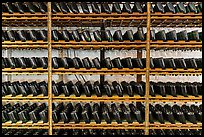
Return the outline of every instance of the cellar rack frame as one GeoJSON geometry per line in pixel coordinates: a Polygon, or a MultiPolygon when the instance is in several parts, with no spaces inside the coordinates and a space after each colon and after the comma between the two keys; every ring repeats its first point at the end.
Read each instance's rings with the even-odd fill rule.
{"type": "MultiPolygon", "coordinates": [[[[176,127],[171,125],[162,127],[156,127],[149,124],[149,108],[148,106],[151,98],[149,95],[149,75],[154,74],[161,74],[170,75],[171,71],[167,73],[165,72],[151,72],[150,68],[150,64],[148,59],[150,58],[150,48],[202,48],[202,44],[199,42],[190,42],[188,43],[184,42],[183,44],[179,42],[175,45],[171,44],[176,42],[168,42],[164,44],[161,44],[157,42],[153,46],[153,42],[150,41],[150,23],[155,23],[150,21],[153,19],[153,21],[161,20],[160,19],[161,16],[164,21],[156,24],[156,26],[160,26],[164,25],[167,26],[171,26],[171,23],[170,25],[165,23],[166,20],[169,24],[168,20],[174,19],[179,17],[179,21],[184,22],[179,25],[173,27],[178,27],[186,25],[195,27],[201,25],[198,23],[202,23],[202,18],[201,14],[196,15],[194,14],[196,17],[192,17],[191,13],[190,15],[186,14],[184,16],[180,14],[175,17],[174,14],[170,15],[158,13],[154,14],[153,13],[151,18],[150,7],[151,2],[148,2],[147,7],[147,21],[145,20],[147,24],[147,35],[146,46],[142,46],[141,48],[146,48],[146,53],[147,51],[146,58],[147,58],[146,63],[147,64],[145,72],[147,80],[146,81],[146,93],[145,98],[146,106],[145,125],[141,128],[145,129],[145,134],[148,135],[149,133],[149,128],[167,128],[171,129],[178,128],[180,124],[176,127]],[[184,20],[194,20],[198,18],[197,22],[192,22],[188,24],[185,24],[184,20]],[[199,24],[197,25],[194,24],[199,24]]],[[[48,2],[48,11],[46,15],[46,20],[45,18],[41,18],[45,23],[47,19],[48,34],[48,42],[42,44],[38,43],[37,42],[33,48],[48,48],[48,62],[49,66],[48,68],[48,72],[44,72],[49,74],[48,75],[48,93],[49,91],[48,98],[48,102],[49,114],[51,114],[52,110],[52,103],[54,98],[52,96],[52,90],[51,84],[52,78],[52,74],[56,74],[51,67],[52,61],[51,62],[52,52],[52,48],[55,49],[59,43],[57,43],[55,47],[55,42],[52,42],[51,37],[51,26],[55,19],[52,19],[51,10],[51,2],[48,2]],[[48,16],[48,21],[47,18],[48,16]]],[[[24,45],[20,42],[13,47],[12,46],[8,44],[4,44],[3,42],[3,48],[17,48],[17,46],[19,46],[18,48],[31,48],[31,47],[24,43],[24,45]]],[[[48,125],[49,131],[49,135],[52,135],[52,129],[55,128],[59,128],[52,125],[52,115],[49,115],[49,123],[48,121],[49,127],[48,125]]],[[[192,74],[192,72],[175,72],[172,74],[192,74]]],[[[14,20],[17,19],[12,17],[9,19],[4,17],[5,14],[3,14],[3,22],[5,22],[5,20],[14,20]]],[[[20,17],[16,20],[23,20],[28,19],[30,18],[24,17],[20,17]]],[[[35,17],[30,20],[36,20],[36,18],[39,22],[40,18],[39,17],[35,17]]],[[[106,48],[116,48],[115,45],[111,45],[111,46],[106,48]]],[[[94,47],[89,46],[91,47],[86,47],[89,48],[97,49],[99,48],[92,46],[94,47]]],[[[129,48],[128,45],[123,45],[125,46],[120,48],[129,48]]],[[[127,24],[131,27],[132,20],[127,24]]],[[[197,126],[194,124],[196,129],[197,129],[202,127],[197,126]]],[[[121,20],[119,24],[123,25],[121,24],[125,21],[121,20]]],[[[106,45],[102,46],[102,44],[100,48],[104,48],[106,45]]],[[[198,73],[193,73],[196,74],[201,74],[200,70],[198,73]]],[[[70,20],[75,20],[77,19],[70,18],[70,20]]],[[[76,49],[81,48],[79,45],[76,49]]],[[[18,74],[26,74],[24,73],[15,73],[18,74]]],[[[110,23],[114,21],[110,19],[110,23]]],[[[67,47],[73,48],[71,45],[67,47]]],[[[62,47],[60,48],[68,48],[66,47],[60,46],[62,47]]],[[[119,19],[123,19],[124,18],[119,17],[119,19]]],[[[25,73],[30,74],[32,73],[27,72],[25,73]]],[[[135,47],[136,48],[140,48],[139,46],[135,47]]],[[[16,128],[22,128],[20,127],[13,127],[16,128]]],[[[11,15],[15,17],[15,14],[11,15]]],[[[81,19],[84,20],[89,19],[87,18],[85,19],[81,19]]],[[[166,100],[171,102],[173,102],[170,100],[166,100]]],[[[76,18],[78,19],[76,20],[80,19],[82,18],[76,18]]],[[[85,74],[89,74],[87,73],[82,73],[85,74]]],[[[32,72],[38,73],[34,71],[32,72]]],[[[5,72],[3,73],[5,74],[7,73],[5,72]]],[[[26,127],[24,128],[28,128],[30,127],[26,127]]],[[[190,127],[186,127],[184,128],[188,128],[190,127]]],[[[6,74],[12,74],[8,73],[6,74]]],[[[41,128],[40,125],[39,128],[41,128]]],[[[13,75],[14,73],[12,72],[13,75]]]]}

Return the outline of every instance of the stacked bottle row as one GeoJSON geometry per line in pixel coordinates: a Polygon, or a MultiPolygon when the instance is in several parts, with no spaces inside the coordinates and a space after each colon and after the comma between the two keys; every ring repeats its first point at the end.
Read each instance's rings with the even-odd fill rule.
{"type": "Polygon", "coordinates": [[[22,121],[22,123],[27,123],[25,122],[32,121],[34,123],[36,123],[40,121],[42,119],[45,124],[48,120],[48,109],[45,103],[40,104],[32,103],[34,104],[23,103],[25,104],[20,104],[17,102],[14,104],[12,104],[8,103],[2,106],[2,123],[10,121],[13,123],[15,123],[19,121],[22,121]]]}
{"type": "MultiPolygon", "coordinates": [[[[133,103],[107,103],[101,102],[99,103],[88,103],[84,104],[80,103],[66,103],[53,104],[52,116],[54,123],[62,122],[67,123],[75,123],[86,122],[84,123],[96,122],[96,124],[100,124],[101,122],[105,122],[110,125],[112,122],[116,122],[119,124],[125,122],[131,123],[136,122],[143,123],[145,120],[145,106],[141,102],[133,103]]],[[[178,123],[186,124],[188,122],[195,124],[202,121],[202,104],[198,105],[194,104],[185,104],[181,105],[174,104],[172,107],[168,104],[153,104],[155,105],[150,104],[150,115],[149,119],[150,123],[159,122],[163,124],[166,122],[169,122],[173,124],[178,123]]],[[[12,105],[9,103],[2,106],[2,123],[9,121],[13,123],[20,121],[24,123],[31,121],[34,123],[39,122],[40,120],[47,124],[48,120],[48,110],[45,103],[39,104],[34,103],[32,104],[25,103],[20,105],[19,103],[12,105]]]]}
{"type": "MultiPolygon", "coordinates": [[[[106,58],[100,61],[98,57],[97,57],[93,59],[92,60],[87,57],[81,59],[78,57],[71,58],[67,57],[63,57],[61,58],[57,57],[53,57],[52,60],[52,67],[56,69],[61,68],[66,68],[64,69],[73,68],[77,69],[82,68],[87,68],[85,69],[95,68],[99,69],[104,68],[113,69],[111,68],[116,68],[120,69],[127,68],[131,69],[136,68],[144,69],[146,66],[146,58],[133,58],[129,57],[120,59],[120,57],[114,58],[115,59],[110,59],[110,57],[106,57],[106,58]]],[[[190,68],[199,69],[197,68],[202,68],[202,58],[164,58],[160,57],[162,58],[150,58],[150,68],[154,69],[155,68],[163,68],[161,69],[171,68],[175,69],[180,68],[186,69],[190,68]]],[[[46,69],[48,66],[48,58],[46,57],[12,57],[8,58],[3,56],[2,61],[2,68],[12,68],[10,69],[19,68],[23,68],[21,69],[30,68],[34,69],[38,68],[41,68],[46,69]]]]}
{"type": "MultiPolygon", "coordinates": [[[[121,97],[126,96],[133,97],[134,95],[138,95],[143,97],[145,94],[145,82],[141,82],[129,81],[131,82],[122,81],[121,83],[116,81],[110,82],[106,81],[102,83],[98,81],[92,82],[88,81],[84,82],[80,81],[75,82],[75,83],[71,81],[65,83],[62,81],[58,82],[52,81],[52,91],[55,97],[56,96],[63,95],[67,97],[74,95],[77,97],[84,95],[87,97],[92,97],[90,96],[95,95],[98,97],[106,96],[111,97],[115,95],[121,97]]],[[[174,97],[181,96],[187,97],[189,96],[193,96],[197,97],[202,94],[202,83],[194,82],[193,83],[187,82],[183,83],[179,82],[174,83],[170,82],[165,83],[161,82],[152,82],[151,80],[150,85],[150,95],[153,96],[160,95],[163,97],[165,97],[169,95],[174,97]]],[[[30,95],[37,96],[43,93],[43,97],[48,95],[48,90],[47,85],[48,85],[45,81],[39,82],[34,81],[30,82],[25,81],[21,82],[17,81],[13,82],[7,81],[9,82],[3,82],[2,85],[2,96],[10,95],[14,97],[18,95],[26,96],[30,95]]]]}
{"type": "MultiPolygon", "coordinates": [[[[92,106],[88,103],[82,106],[79,102],[74,107],[71,102],[63,106],[63,103],[58,104],[53,110],[53,119],[54,123],[59,123],[57,122],[62,121],[65,123],[73,122],[77,123],[81,122],[90,123],[92,120],[98,124],[99,124],[103,121],[104,121],[110,124],[111,123],[115,121],[118,123],[126,122],[131,123],[136,122],[143,123],[145,119],[145,107],[141,102],[125,104],[124,103],[118,104],[113,103],[109,104],[103,102],[99,104],[95,102],[92,106]]],[[[176,104],[172,106],[166,104],[163,106],[159,104],[153,105],[150,104],[150,123],[153,123],[157,121],[163,124],[168,121],[169,122],[173,124],[177,123],[175,122],[181,122],[179,123],[186,124],[188,120],[190,123],[197,124],[197,122],[201,122],[202,120],[202,104],[198,106],[199,105],[190,105],[190,106],[185,104],[181,106],[180,106],[176,104]]]]}
{"type": "MultiPolygon", "coordinates": [[[[100,42],[105,41],[112,42],[116,41],[117,42],[123,42],[124,40],[129,41],[133,41],[138,40],[145,41],[146,39],[146,32],[145,34],[142,28],[138,28],[138,31],[134,33],[133,32],[132,30],[127,30],[123,35],[121,30],[116,30],[112,35],[110,31],[111,30],[103,30],[105,31],[99,30],[95,30],[92,32],[89,30],[81,30],[83,31],[75,30],[64,30],[60,31],[56,30],[52,30],[52,40],[57,41],[61,40],[70,41],[74,41],[78,42],[83,41],[90,42],[95,41],[100,42]]],[[[169,40],[180,41],[178,40],[190,41],[194,40],[195,41],[201,41],[202,39],[202,32],[198,32],[198,30],[193,30],[195,31],[188,32],[185,30],[176,33],[176,30],[168,31],[170,32],[165,32],[165,30],[161,30],[156,33],[155,30],[151,30],[151,39],[152,41],[161,40],[165,41],[169,40]]],[[[2,31],[2,41],[9,41],[13,42],[18,40],[25,41],[30,40],[34,41],[41,40],[47,41],[47,30],[8,30],[6,31],[2,31]]]]}
{"type": "MultiPolygon", "coordinates": [[[[144,135],[144,130],[136,129],[131,129],[127,130],[123,129],[106,129],[108,130],[100,129],[71,129],[63,130],[65,129],[62,129],[58,130],[54,130],[53,136],[54,135],[144,135]]],[[[195,129],[163,129],[165,130],[161,129],[154,130],[150,129],[150,135],[202,135],[202,131],[200,128],[199,130],[195,129]]],[[[46,130],[35,130],[37,129],[32,130],[18,129],[19,130],[13,129],[3,129],[2,132],[3,135],[46,135],[48,134],[46,130]]]]}
{"type": "MultiPolygon", "coordinates": [[[[65,14],[70,13],[78,14],[79,13],[83,13],[87,14],[94,13],[98,14],[103,13],[111,14],[112,13],[116,13],[121,14],[125,12],[126,13],[133,14],[131,13],[137,12],[142,13],[147,11],[146,3],[134,2],[134,4],[133,4],[129,2],[125,2],[121,4],[118,2],[109,3],[109,4],[104,2],[102,3],[91,2],[91,3],[82,2],[79,4],[74,3],[76,2],[52,2],[52,12],[55,13],[61,12],[65,14]],[[83,10],[80,12],[79,8],[83,10]],[[131,6],[134,5],[133,7],[131,6]]],[[[165,4],[160,3],[162,2],[156,2],[153,7],[152,5],[151,8],[151,12],[159,12],[164,13],[168,12],[177,13],[185,13],[193,12],[196,14],[202,12],[202,3],[197,4],[193,2],[189,2],[186,6],[183,1],[178,3],[174,6],[172,2],[168,2],[165,4]]],[[[18,12],[23,13],[28,12],[33,13],[37,12],[46,13],[47,11],[47,7],[45,3],[41,2],[16,2],[14,3],[8,2],[2,4],[2,12],[7,12],[11,13],[18,12]]]]}

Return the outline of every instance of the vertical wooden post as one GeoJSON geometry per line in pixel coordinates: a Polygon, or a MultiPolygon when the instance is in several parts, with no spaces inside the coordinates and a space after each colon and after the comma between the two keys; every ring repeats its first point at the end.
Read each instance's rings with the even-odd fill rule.
{"type": "Polygon", "coordinates": [[[151,6],[150,4],[152,3],[148,2],[147,3],[147,31],[146,35],[147,33],[146,50],[146,87],[145,102],[145,135],[149,135],[149,91],[150,87],[149,83],[150,75],[149,77],[150,65],[150,22],[151,24],[150,20],[150,16],[151,18],[150,13],[151,15],[150,10],[150,6],[151,6]]]}
{"type": "Polygon", "coordinates": [[[51,35],[51,26],[52,28],[51,24],[52,26],[51,21],[51,2],[48,2],[47,5],[48,9],[46,10],[48,10],[47,14],[48,12],[48,16],[47,25],[48,29],[47,33],[48,37],[47,36],[48,40],[47,38],[48,42],[48,117],[49,131],[49,135],[52,135],[52,53],[51,38],[52,38],[51,35]]]}

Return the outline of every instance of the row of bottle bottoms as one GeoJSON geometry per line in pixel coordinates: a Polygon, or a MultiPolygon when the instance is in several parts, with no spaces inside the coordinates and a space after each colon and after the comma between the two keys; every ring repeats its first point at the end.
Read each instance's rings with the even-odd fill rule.
{"type": "MultiPolygon", "coordinates": [[[[91,97],[91,96],[95,95],[98,97],[106,96],[110,97],[115,96],[123,97],[124,95],[126,96],[133,97],[134,95],[138,95],[144,97],[145,93],[145,82],[141,82],[129,81],[131,82],[122,81],[121,83],[116,81],[111,82],[105,81],[102,84],[98,81],[93,82],[87,81],[84,82],[80,81],[75,82],[75,83],[71,81],[65,82],[62,81],[58,82],[52,81],[52,93],[56,96],[63,95],[67,97],[74,95],[77,97],[84,95],[87,97],[91,97]]],[[[161,82],[156,82],[150,81],[150,95],[154,97],[154,96],[161,95],[162,97],[171,96],[176,97],[180,95],[185,97],[192,96],[199,97],[197,96],[202,95],[202,83],[196,82],[191,83],[189,82],[178,82],[174,83],[170,82],[165,83],[161,82]]],[[[48,96],[48,86],[47,82],[43,81],[39,82],[33,81],[30,82],[26,81],[21,82],[17,81],[13,82],[8,81],[6,82],[2,82],[2,96],[5,96],[10,95],[14,97],[18,95],[26,96],[30,95],[37,96],[42,94],[44,96],[48,96]]]]}
{"type": "MultiPolygon", "coordinates": [[[[109,69],[116,68],[120,69],[127,68],[131,69],[136,68],[144,69],[146,66],[146,58],[133,58],[129,57],[123,58],[122,59],[119,57],[112,59],[110,57],[106,57],[106,58],[100,61],[98,57],[91,59],[87,57],[81,59],[78,57],[71,58],[67,57],[53,57],[52,60],[52,66],[54,69],[63,68],[67,69],[72,68],[78,69],[80,68],[84,68],[88,69],[95,68],[100,69],[105,68],[109,69]]],[[[197,69],[202,68],[202,58],[166,58],[160,57],[162,58],[150,58],[150,68],[154,69],[155,68],[163,68],[161,69],[171,68],[175,69],[180,68],[186,69],[191,68],[197,69]]],[[[6,58],[8,57],[2,57],[2,68],[12,68],[12,69],[16,68],[20,68],[24,69],[26,68],[30,68],[34,69],[39,68],[47,69],[48,67],[48,57],[12,57],[6,58]]]]}
{"type": "MultiPolygon", "coordinates": [[[[144,130],[138,129],[99,129],[61,129],[55,130],[54,128],[53,133],[53,135],[144,135],[144,130]]],[[[200,129],[150,129],[149,132],[150,135],[202,135],[202,130],[200,129]]],[[[5,135],[48,135],[48,130],[44,129],[2,129],[2,134],[5,135]]]]}
{"type": "MultiPolygon", "coordinates": [[[[108,13],[106,14],[116,13],[121,14],[125,12],[131,14],[135,12],[143,13],[147,11],[147,5],[146,3],[136,2],[133,3],[127,2],[120,4],[120,2],[114,2],[110,3],[104,2],[100,3],[92,2],[88,4],[87,2],[81,2],[80,4],[75,2],[52,2],[51,9],[53,13],[56,13],[61,12],[65,14],[72,13],[76,14],[81,13],[89,14],[92,13],[100,14],[101,13],[108,13]],[[82,11],[78,10],[82,8],[82,11]]],[[[197,4],[194,2],[188,2],[186,6],[184,2],[180,2],[175,5],[171,2],[166,2],[164,5],[160,2],[155,2],[157,3],[151,5],[151,12],[159,12],[163,13],[170,12],[175,14],[176,13],[182,13],[186,14],[187,13],[192,12],[196,14],[202,12],[202,3],[197,4]]],[[[22,14],[28,12],[33,13],[37,12],[46,13],[47,11],[47,5],[43,2],[7,2],[2,4],[2,12],[7,12],[11,14],[16,13],[14,12],[19,12],[22,14]]]]}
{"type": "MultiPolygon", "coordinates": [[[[64,30],[60,31],[56,30],[51,30],[52,40],[57,41],[61,40],[70,41],[74,41],[78,42],[83,41],[90,42],[95,41],[100,42],[104,41],[113,42],[123,42],[124,40],[131,41],[139,40],[144,41],[146,40],[146,32],[145,34],[142,28],[138,28],[137,32],[133,33],[133,31],[131,30],[127,30],[123,35],[121,30],[116,30],[112,35],[110,30],[94,30],[93,32],[89,30],[81,30],[83,31],[77,30],[64,30]]],[[[150,33],[150,38],[152,41],[161,40],[165,41],[169,40],[178,41],[182,40],[183,41],[202,41],[202,32],[198,32],[198,30],[193,30],[195,31],[188,32],[185,30],[178,32],[176,32],[176,30],[165,32],[165,30],[161,30],[157,32],[154,31],[156,30],[151,30],[150,33]]],[[[41,40],[47,41],[47,30],[5,30],[7,31],[2,31],[2,41],[12,41],[12,42],[20,40],[21,41],[25,41],[30,40],[34,41],[41,40]]]]}
{"type": "MultiPolygon", "coordinates": [[[[100,124],[101,122],[105,122],[110,125],[113,122],[117,122],[119,125],[123,122],[131,123],[136,122],[143,123],[145,120],[145,108],[144,104],[140,102],[134,103],[107,103],[101,102],[99,103],[74,103],[76,104],[70,103],[66,103],[53,104],[52,117],[54,123],[57,123],[61,121],[65,123],[77,123],[84,122],[87,124],[91,122],[96,122],[96,124],[100,124]]],[[[190,123],[196,124],[202,121],[202,104],[198,105],[199,104],[182,104],[184,105],[173,104],[173,107],[167,103],[163,105],[158,103],[154,105],[150,104],[149,109],[150,110],[149,117],[149,122],[153,123],[157,121],[163,124],[167,122],[174,124],[178,122],[183,124],[190,123]]],[[[26,103],[22,104],[16,103],[12,105],[8,103],[2,106],[2,123],[10,121],[14,123],[21,121],[24,123],[31,121],[34,123],[41,121],[47,124],[48,120],[48,108],[45,103],[38,104],[36,103],[30,104],[26,103]]]]}

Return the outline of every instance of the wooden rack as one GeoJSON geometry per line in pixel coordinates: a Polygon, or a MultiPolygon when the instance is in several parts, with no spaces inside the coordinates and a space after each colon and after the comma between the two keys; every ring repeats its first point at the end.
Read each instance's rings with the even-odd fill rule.
{"type": "MultiPolygon", "coordinates": [[[[7,101],[36,102],[48,101],[48,123],[39,122],[34,124],[30,122],[24,124],[20,123],[11,124],[10,122],[1,124],[3,128],[22,129],[20,128],[31,129],[49,129],[49,135],[53,134],[53,129],[130,129],[145,129],[145,135],[149,135],[149,129],[201,129],[202,127],[201,123],[195,124],[187,123],[189,124],[171,124],[149,123],[149,103],[156,102],[179,102],[183,103],[188,102],[202,102],[202,96],[196,97],[193,96],[185,97],[180,96],[176,97],[169,96],[165,97],[160,96],[152,97],[149,94],[150,75],[202,75],[202,69],[175,69],[177,70],[169,69],[150,69],[150,49],[169,49],[173,48],[178,49],[202,49],[202,42],[198,41],[191,41],[187,42],[183,41],[150,41],[150,31],[151,27],[202,27],[202,14],[195,14],[191,13],[185,14],[177,14],[167,13],[163,14],[159,13],[150,13],[150,2],[147,3],[147,12],[143,13],[137,13],[129,14],[125,13],[119,14],[103,14],[105,13],[97,14],[92,13],[90,14],[71,14],[73,13],[65,14],[61,13],[53,14],[51,12],[51,2],[47,3],[48,10],[46,14],[38,13],[32,14],[28,13],[22,14],[16,13],[12,14],[6,13],[2,14],[2,27],[19,26],[44,26],[48,28],[48,41],[25,41],[27,42],[17,41],[13,42],[7,41],[2,42],[2,48],[7,49],[22,49],[26,48],[35,49],[43,48],[48,50],[48,68],[44,69],[40,68],[34,69],[29,68],[25,69],[15,68],[17,69],[2,69],[3,74],[27,74],[31,75],[36,74],[44,74],[48,75],[48,96],[45,97],[41,95],[35,97],[31,96],[26,97],[18,96],[14,97],[8,96],[2,97],[3,102],[7,101]],[[76,74],[101,75],[100,80],[104,81],[104,75],[111,75],[115,74],[128,75],[138,75],[137,81],[141,81],[141,76],[146,75],[146,93],[144,97],[137,96],[131,97],[126,96],[122,97],[115,96],[111,97],[98,97],[94,96],[88,97],[83,96],[79,97],[72,96],[68,97],[62,96],[55,97],[52,93],[52,75],[64,75],[67,74],[76,74]],[[114,123],[108,124],[104,122],[101,124],[97,124],[93,122],[90,124],[81,123],[77,124],[71,123],[67,124],[61,123],[52,123],[52,102],[97,102],[101,101],[108,102],[145,102],[145,122],[141,124],[137,123],[129,124],[125,122],[121,124],[114,123]],[[56,69],[52,69],[52,49],[62,50],[63,49],[100,49],[100,58],[104,59],[104,51],[107,49],[142,49],[146,50],[146,69],[108,69],[104,68],[100,69],[62,69],[64,68],[56,69]],[[136,41],[132,42],[128,41],[120,42],[98,42],[94,41],[90,42],[78,42],[72,41],[66,42],[62,40],[56,41],[51,40],[51,31],[53,26],[68,27],[79,27],[83,25],[84,26],[101,27],[102,31],[106,27],[122,26],[131,27],[147,27],[147,37],[146,41],[136,41]]],[[[138,58],[142,58],[141,52],[138,52],[138,58]]]]}

